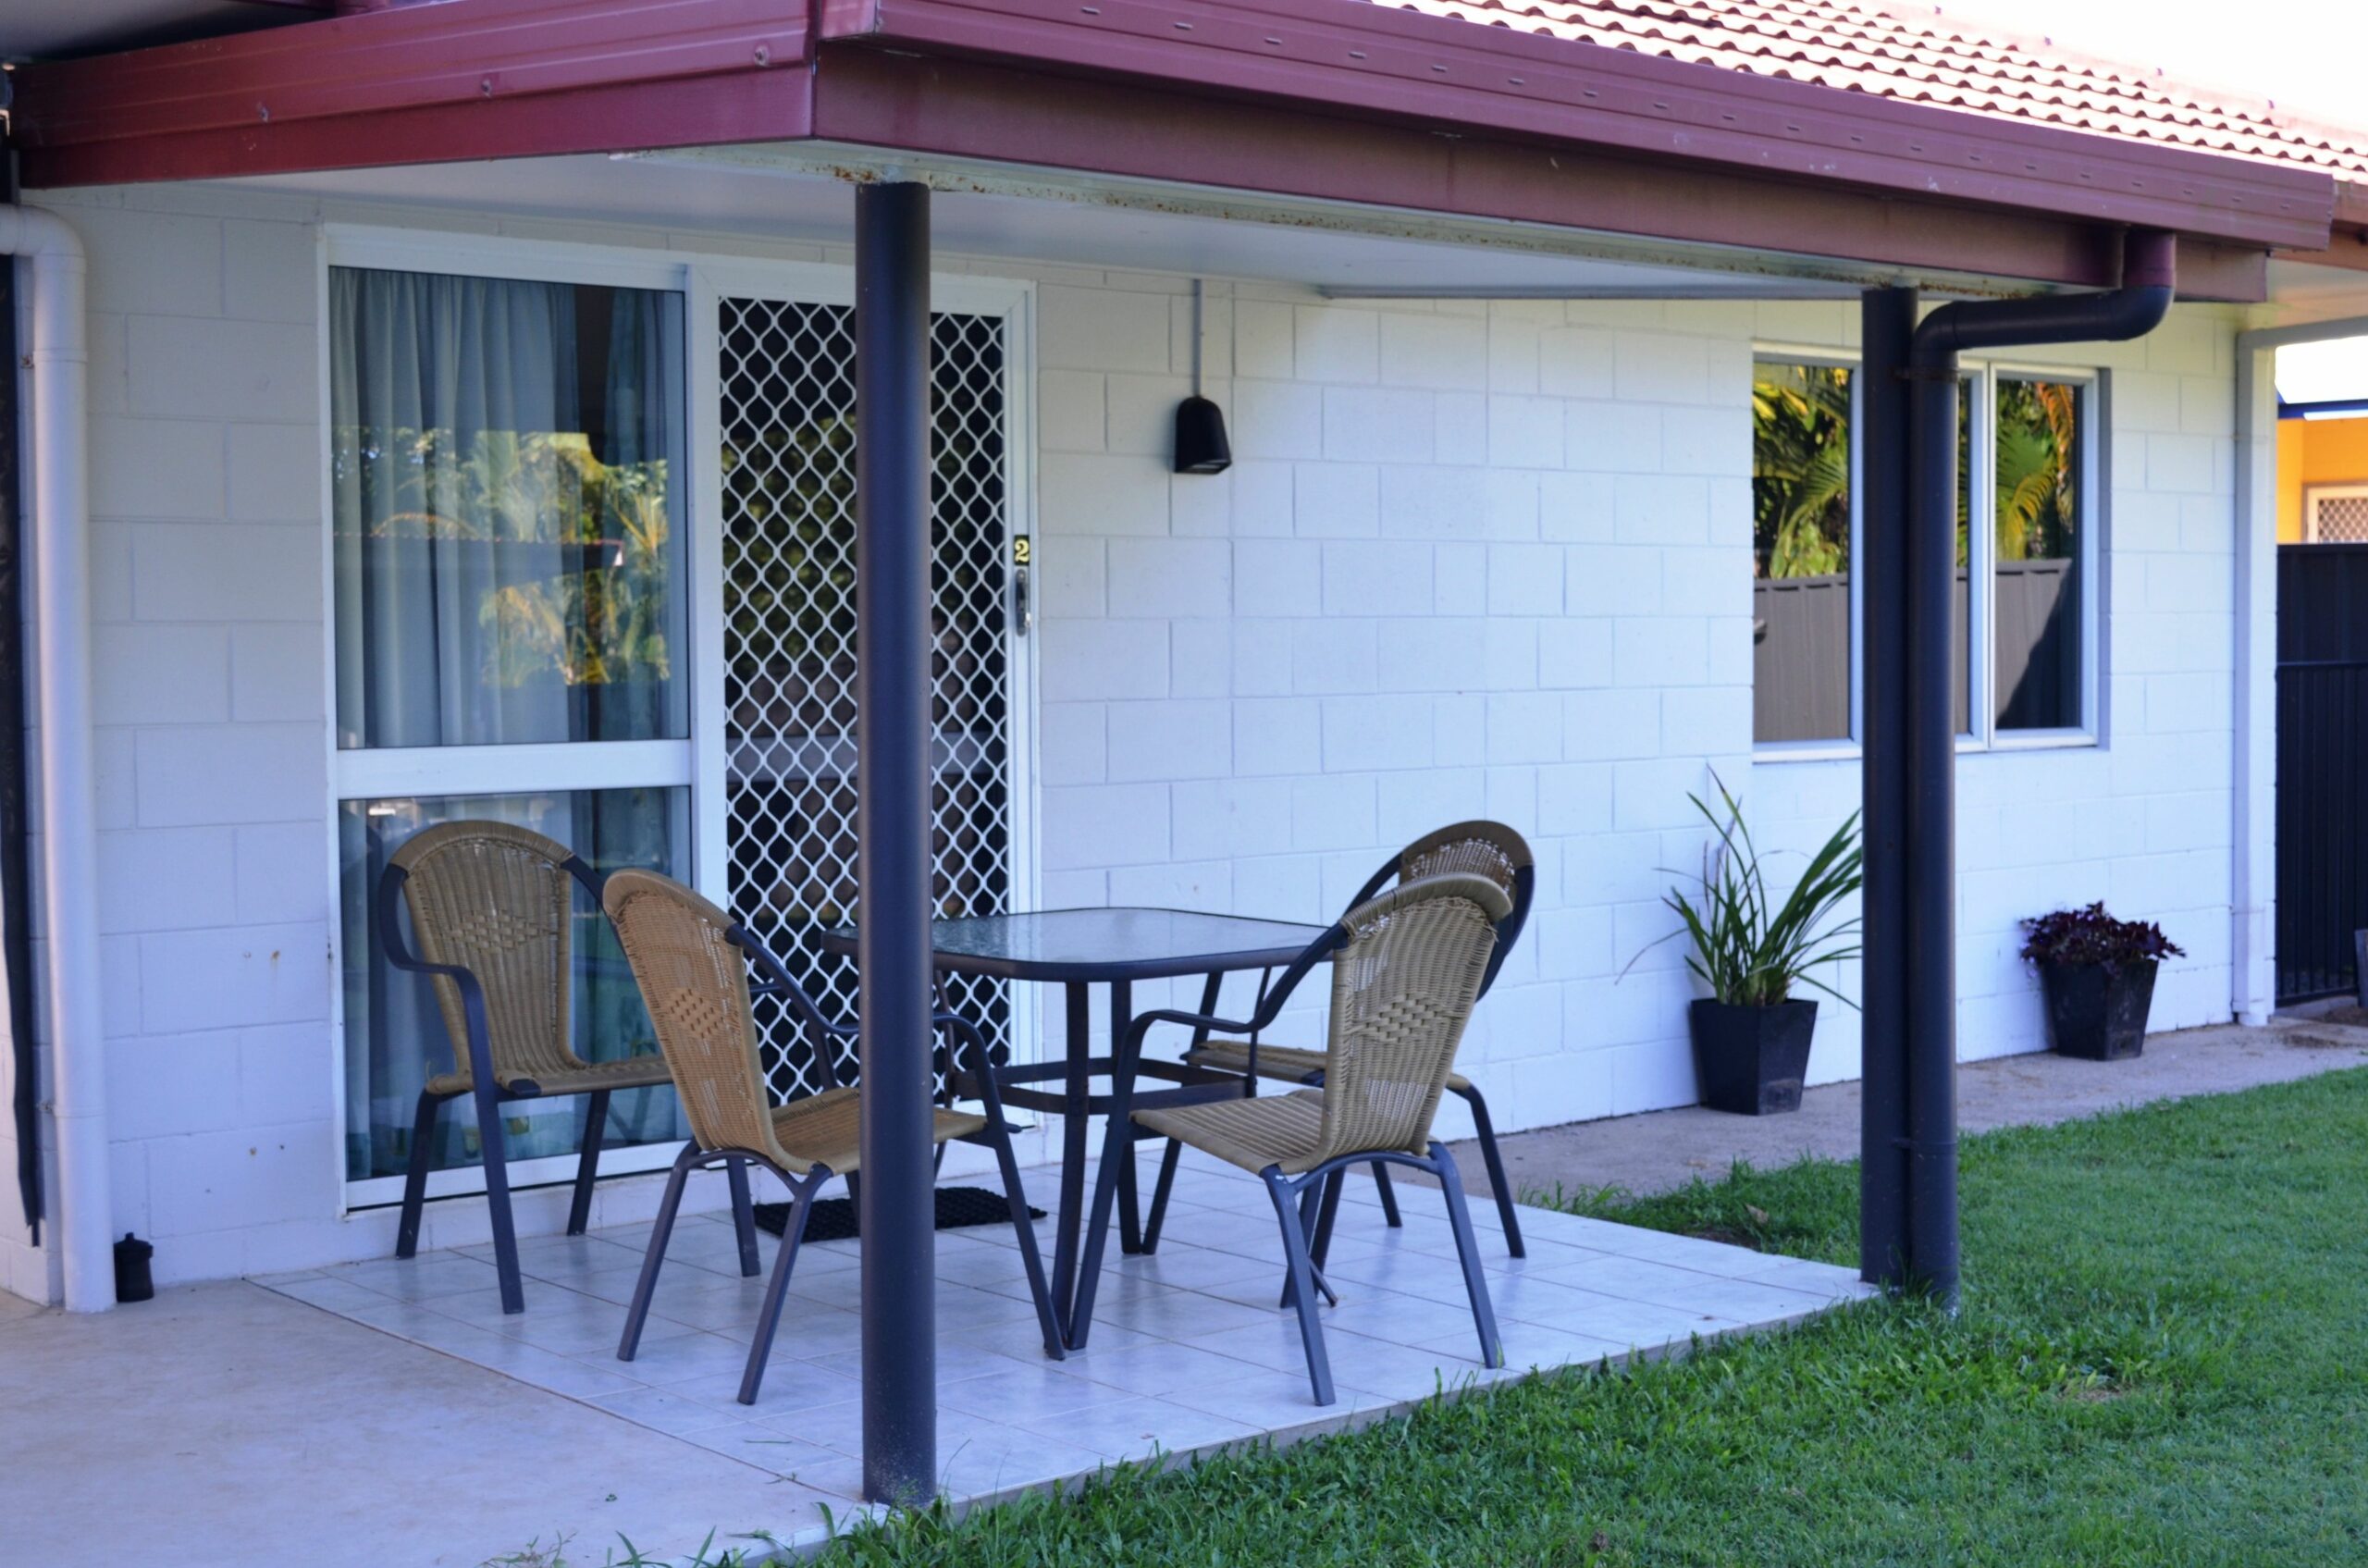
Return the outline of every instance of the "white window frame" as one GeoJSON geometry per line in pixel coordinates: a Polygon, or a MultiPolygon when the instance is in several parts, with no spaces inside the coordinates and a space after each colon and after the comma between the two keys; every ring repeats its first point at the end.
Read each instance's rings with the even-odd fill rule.
{"type": "Polygon", "coordinates": [[[2301,492],[2301,540],[2305,543],[2319,543],[2316,502],[2323,499],[2352,499],[2368,498],[2368,481],[2315,483],[2305,485],[2301,492]]]}
{"type": "Polygon", "coordinates": [[[1863,671],[1862,459],[1857,435],[1865,408],[1862,366],[1857,356],[1846,351],[1781,344],[1755,344],[1752,358],[1754,373],[1764,364],[1805,365],[1847,369],[1851,374],[1848,517],[1849,521],[1848,575],[1848,735],[1844,737],[1753,743],[1755,760],[1814,761],[1855,758],[1859,754],[1863,731],[1863,671]]]}
{"type": "MultiPolygon", "coordinates": [[[[1968,453],[1973,512],[1968,533],[1968,729],[1956,736],[1959,754],[2098,747],[2104,737],[2103,660],[2108,642],[2102,632],[2109,508],[2103,483],[2107,442],[2105,374],[2100,369],[1968,356],[1960,364],[1964,396],[1970,405],[1968,453]],[[1995,564],[1995,433],[1997,384],[2002,380],[2051,380],[2079,388],[2081,519],[2076,535],[2079,599],[2082,724],[2065,728],[2003,730],[1997,725],[1993,700],[1995,644],[1992,580],[1995,564]]],[[[1843,366],[1852,370],[1850,607],[1850,738],[1754,743],[1754,762],[1856,761],[1864,750],[1863,456],[1857,435],[1863,427],[1864,392],[1861,357],[1854,352],[1782,342],[1754,342],[1752,363],[1843,366]]]]}
{"type": "Polygon", "coordinates": [[[2103,735],[2101,668],[2107,641],[2101,634],[2108,503],[2102,480],[2106,470],[2101,457],[2107,440],[2103,372],[1998,359],[1985,363],[1981,376],[1982,401],[1973,423],[1984,462],[1974,473],[1974,512],[1984,525],[1973,529],[1969,562],[1980,608],[1971,618],[1974,645],[1970,659],[1978,669],[1972,709],[1975,747],[2002,751],[2096,747],[2103,735]],[[2078,427],[2082,434],[2077,478],[2079,514],[2076,527],[2076,579],[2078,590],[2081,722],[2074,726],[2009,730],[1998,727],[1994,711],[1995,624],[1989,601],[1995,568],[1995,455],[1996,385],[2001,380],[2047,380],[2078,388],[2078,427]]]}
{"type": "MultiPolygon", "coordinates": [[[[329,908],[342,907],[341,806],[360,798],[662,787],[689,791],[688,881],[709,898],[723,901],[729,863],[724,733],[722,492],[717,306],[722,296],[749,293],[837,304],[854,303],[854,275],[847,265],[383,227],[331,223],[322,228],[315,265],[325,703],[328,786],[326,861],[329,908]],[[690,459],[687,537],[690,730],[687,739],[341,750],[338,746],[336,589],[331,474],[329,273],[332,267],[358,267],[667,290],[683,295],[685,328],[685,423],[690,459]]],[[[1009,530],[1032,536],[1036,525],[1035,285],[1012,278],[932,275],[931,308],[1005,318],[1009,530]]],[[[1012,907],[1018,911],[1040,903],[1036,636],[1009,636],[1012,907]]],[[[330,926],[331,1003],[329,1101],[339,1131],[340,1214],[400,1202],[401,1177],[348,1179],[344,1174],[346,1031],[341,920],[330,926]]],[[[684,1146],[678,1142],[604,1151],[603,1177],[666,1169],[684,1146]]],[[[1016,1060],[1038,1055],[1040,1006],[1032,987],[1014,988],[1011,1041],[1016,1060]]],[[[512,1189],[572,1182],[577,1159],[571,1154],[510,1163],[512,1189]]],[[[430,1172],[428,1199],[483,1192],[481,1167],[430,1172]]]]}

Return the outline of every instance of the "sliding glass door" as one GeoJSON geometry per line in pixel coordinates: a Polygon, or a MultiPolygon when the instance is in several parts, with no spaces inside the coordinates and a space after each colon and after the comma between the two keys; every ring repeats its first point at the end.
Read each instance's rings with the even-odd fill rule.
{"type": "MultiPolygon", "coordinates": [[[[374,894],[390,855],[412,834],[438,821],[486,818],[529,827],[571,846],[593,865],[686,871],[691,846],[687,403],[684,299],[680,287],[339,265],[328,272],[328,401],[338,844],[343,968],[345,1143],[350,1196],[383,1199],[411,1156],[413,1108],[425,1078],[447,1066],[451,1050],[431,990],[383,963],[374,894]]],[[[651,1031],[602,915],[578,898],[572,1020],[577,1054],[600,1061],[651,1048],[651,1031]]],[[[586,1102],[561,1098],[512,1105],[505,1141],[512,1163],[559,1158],[577,1148],[586,1102]]],[[[610,1115],[612,1143],[673,1145],[686,1131],[671,1090],[620,1094],[610,1115]]],[[[473,1187],[483,1153],[469,1117],[443,1117],[433,1152],[438,1191],[473,1187]]]]}
{"type": "MultiPolygon", "coordinates": [[[[373,231],[335,241],[327,277],[330,561],[347,1198],[354,1205],[394,1201],[421,1081],[450,1061],[439,1012],[426,984],[383,963],[373,895],[391,853],[422,827],[462,818],[513,821],[567,844],[598,869],[651,866],[692,883],[775,944],[834,1016],[856,1016],[855,975],[819,949],[819,929],[854,917],[856,905],[853,309],[845,271],[523,244],[467,244],[373,231]]],[[[1027,290],[967,280],[942,286],[933,362],[938,898],[945,914],[989,913],[1030,904],[1029,659],[1015,601],[1028,491],[1027,290]]],[[[655,1047],[604,918],[579,898],[573,1020],[578,1054],[598,1061],[655,1047]]],[[[582,1128],[581,1100],[516,1103],[506,1132],[515,1183],[566,1179],[582,1128]]],[[[656,1167],[687,1131],[669,1090],[617,1097],[603,1171],[656,1167]]],[[[477,1189],[482,1154],[469,1118],[447,1117],[438,1134],[431,1193],[477,1189]]],[[[763,1064],[777,1098],[810,1093],[821,1081],[802,1043],[764,1019],[763,1064]]],[[[947,995],[1009,1050],[1026,1024],[1005,987],[978,984],[947,995]]]]}

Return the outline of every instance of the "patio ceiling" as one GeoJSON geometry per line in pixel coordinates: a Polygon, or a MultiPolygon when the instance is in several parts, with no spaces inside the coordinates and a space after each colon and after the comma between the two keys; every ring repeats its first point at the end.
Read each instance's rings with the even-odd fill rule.
{"type": "MultiPolygon", "coordinates": [[[[930,166],[939,190],[932,218],[934,246],[944,254],[1077,266],[1100,266],[1307,285],[1339,293],[1655,297],[1852,298],[1854,288],[1818,261],[1636,242],[1531,226],[1441,223],[1418,214],[1247,199],[1225,193],[1052,177],[1005,179],[955,164],[930,166]]],[[[333,204],[340,216],[437,209],[561,222],[686,230],[784,242],[844,245],[851,239],[848,179],[869,175],[873,160],[858,150],[796,145],[711,149],[622,156],[586,155],[284,175],[231,182],[238,189],[301,193],[333,204]]]]}

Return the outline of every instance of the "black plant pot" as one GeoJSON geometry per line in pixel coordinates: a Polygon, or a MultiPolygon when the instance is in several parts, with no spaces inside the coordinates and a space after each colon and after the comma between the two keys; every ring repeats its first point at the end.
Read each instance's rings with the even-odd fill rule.
{"type": "Polygon", "coordinates": [[[2133,1058],[2140,1056],[2159,963],[2150,957],[2115,966],[2041,964],[2041,970],[2046,1000],[2051,1047],[2055,1053],[2082,1059],[2106,1061],[2133,1058]]]}
{"type": "Polygon", "coordinates": [[[1796,1111],[1800,1105],[1817,1012],[1815,1001],[1789,1001],[1770,1006],[1740,1006],[1699,998],[1689,1006],[1692,1043],[1703,1105],[1717,1109],[1748,1116],[1796,1111]]]}

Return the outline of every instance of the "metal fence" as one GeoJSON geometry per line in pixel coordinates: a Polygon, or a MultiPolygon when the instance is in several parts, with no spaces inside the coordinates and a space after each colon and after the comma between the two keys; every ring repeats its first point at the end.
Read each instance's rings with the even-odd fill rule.
{"type": "Polygon", "coordinates": [[[2368,831],[2362,827],[2363,791],[2368,791],[2368,545],[2311,544],[2280,547],[2278,568],[2278,666],[2276,673],[2276,995],[2281,1004],[2347,993],[2356,984],[2353,932],[2368,924],[2368,831]]]}

